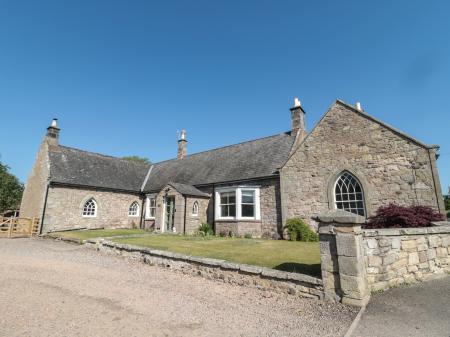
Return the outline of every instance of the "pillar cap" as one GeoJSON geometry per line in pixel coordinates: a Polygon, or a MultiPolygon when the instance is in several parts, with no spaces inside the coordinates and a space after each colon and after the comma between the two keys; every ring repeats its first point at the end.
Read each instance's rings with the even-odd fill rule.
{"type": "Polygon", "coordinates": [[[334,210],[330,210],[319,214],[313,217],[313,219],[319,222],[324,223],[350,224],[360,225],[366,223],[366,218],[362,216],[346,211],[338,209],[334,210]]]}

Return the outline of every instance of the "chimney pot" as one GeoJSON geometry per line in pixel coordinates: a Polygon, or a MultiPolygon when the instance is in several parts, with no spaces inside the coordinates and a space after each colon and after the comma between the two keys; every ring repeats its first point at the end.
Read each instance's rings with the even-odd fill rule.
{"type": "Polygon", "coordinates": [[[49,127],[47,129],[46,139],[48,143],[48,144],[58,146],[59,144],[59,134],[60,130],[57,126],[57,120],[58,119],[54,118],[51,123],[49,127]]]}
{"type": "Polygon", "coordinates": [[[301,106],[301,102],[296,96],[294,99],[294,107],[299,107],[301,106]]]}
{"type": "Polygon", "coordinates": [[[356,108],[358,111],[362,111],[361,103],[360,102],[356,102],[356,108]]]}

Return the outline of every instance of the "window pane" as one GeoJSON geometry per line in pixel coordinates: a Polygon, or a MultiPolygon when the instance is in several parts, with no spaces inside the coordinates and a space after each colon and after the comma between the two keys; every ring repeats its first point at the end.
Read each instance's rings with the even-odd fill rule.
{"type": "Polygon", "coordinates": [[[235,192],[230,192],[229,195],[229,202],[230,204],[234,204],[236,203],[235,192]]]}
{"type": "Polygon", "coordinates": [[[242,191],[242,203],[246,203],[253,204],[254,202],[254,191],[242,191]]]}
{"type": "Polygon", "coordinates": [[[229,208],[229,215],[227,216],[234,217],[236,216],[236,206],[234,205],[230,205],[229,208]]]}
{"type": "Polygon", "coordinates": [[[341,176],[338,179],[335,186],[335,205],[337,209],[342,209],[353,213],[365,216],[365,210],[363,194],[362,188],[359,182],[353,175],[348,172],[343,172],[341,176]]]}
{"type": "Polygon", "coordinates": [[[228,206],[226,205],[222,206],[221,207],[221,217],[227,217],[229,216],[228,211],[228,206]]]}
{"type": "Polygon", "coordinates": [[[227,204],[228,202],[228,194],[226,193],[221,193],[220,196],[220,203],[223,204],[227,204]]]}
{"type": "Polygon", "coordinates": [[[242,216],[245,217],[254,217],[254,205],[243,204],[242,207],[242,216]]]}

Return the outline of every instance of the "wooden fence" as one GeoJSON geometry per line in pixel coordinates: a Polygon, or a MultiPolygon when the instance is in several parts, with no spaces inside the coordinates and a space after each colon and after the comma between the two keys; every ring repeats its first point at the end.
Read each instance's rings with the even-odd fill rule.
{"type": "Polygon", "coordinates": [[[26,237],[31,237],[37,235],[39,230],[39,218],[29,218],[11,217],[7,218],[3,217],[0,217],[0,238],[26,237]]]}

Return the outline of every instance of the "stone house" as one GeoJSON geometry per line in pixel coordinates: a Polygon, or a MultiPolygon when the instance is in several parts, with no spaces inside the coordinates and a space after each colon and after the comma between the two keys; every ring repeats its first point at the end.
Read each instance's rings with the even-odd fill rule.
{"type": "Polygon", "coordinates": [[[291,112],[291,130],[272,136],[189,155],[185,130],[180,135],[177,158],[148,165],[59,145],[59,129],[54,119],[39,149],[34,166],[27,182],[21,206],[21,215],[27,217],[39,217],[41,221],[41,232],[77,227],[96,228],[138,227],[160,231],[191,234],[205,221],[212,225],[216,233],[251,234],[255,237],[279,238],[282,234],[284,221],[292,217],[303,217],[314,227],[313,215],[331,209],[342,209],[367,217],[373,215],[379,206],[392,202],[405,205],[418,204],[430,206],[444,213],[443,201],[436,164],[438,147],[427,145],[380,121],[363,111],[358,103],[355,108],[337,99],[309,134],[305,126],[305,112],[297,98],[291,112]]]}

